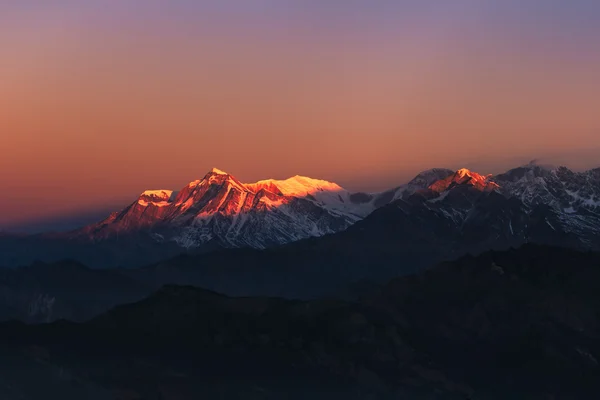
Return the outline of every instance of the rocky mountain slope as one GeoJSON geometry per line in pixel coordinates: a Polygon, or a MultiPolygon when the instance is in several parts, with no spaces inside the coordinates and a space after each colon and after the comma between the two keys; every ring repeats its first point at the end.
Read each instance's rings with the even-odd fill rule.
{"type": "Polygon", "coordinates": [[[500,187],[499,192],[508,197],[519,200],[524,206],[530,210],[530,215],[537,220],[543,219],[546,225],[543,229],[554,231],[554,236],[561,235],[566,237],[566,244],[582,248],[588,248],[597,249],[599,245],[598,235],[600,231],[600,168],[582,172],[574,172],[565,167],[553,168],[546,168],[533,164],[514,169],[492,178],[500,187]]]}

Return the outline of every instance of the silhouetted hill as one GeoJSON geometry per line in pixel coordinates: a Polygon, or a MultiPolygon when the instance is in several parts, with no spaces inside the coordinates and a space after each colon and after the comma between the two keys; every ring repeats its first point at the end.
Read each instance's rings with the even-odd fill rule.
{"type": "Polygon", "coordinates": [[[488,253],[443,264],[416,275],[396,279],[357,302],[334,300],[294,301],[268,297],[232,298],[192,287],[167,286],[143,301],[118,307],[84,324],[60,322],[36,327],[12,323],[0,325],[0,345],[27,366],[41,364],[61,369],[69,378],[62,381],[62,386],[102,387],[137,398],[176,399],[202,396],[228,398],[440,398],[447,399],[564,398],[592,398],[600,389],[600,295],[596,289],[600,278],[600,255],[528,244],[522,249],[488,253]]]}
{"type": "Polygon", "coordinates": [[[13,269],[0,269],[0,320],[17,319],[28,322],[50,322],[62,318],[79,321],[91,318],[118,304],[135,301],[151,293],[155,288],[139,283],[116,270],[97,270],[88,268],[75,261],[66,260],[61,262],[47,264],[38,262],[30,266],[13,269]]]}

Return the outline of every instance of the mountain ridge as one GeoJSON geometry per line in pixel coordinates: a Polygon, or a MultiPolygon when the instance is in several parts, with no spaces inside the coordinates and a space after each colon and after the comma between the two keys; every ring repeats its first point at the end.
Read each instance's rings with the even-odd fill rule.
{"type": "MultiPolygon", "coordinates": [[[[407,183],[379,193],[349,192],[333,182],[299,176],[282,180],[268,179],[246,185],[221,169],[212,169],[201,179],[193,181],[178,191],[162,189],[143,191],[136,201],[102,221],[68,233],[22,237],[3,236],[0,240],[0,263],[9,266],[29,263],[36,259],[51,261],[73,257],[92,266],[138,266],[170,258],[181,253],[200,253],[221,249],[245,247],[265,249],[299,241],[343,232],[382,208],[393,205],[389,210],[400,209],[425,223],[442,223],[452,227],[462,240],[480,235],[476,248],[484,250],[494,242],[512,246],[538,239],[553,244],[562,241],[575,248],[597,248],[600,228],[600,168],[582,172],[574,172],[565,167],[548,168],[531,163],[497,175],[482,175],[464,168],[457,171],[441,168],[423,171],[407,183]]],[[[402,234],[388,245],[404,248],[405,242],[413,242],[409,234],[402,234]]],[[[411,222],[402,218],[396,223],[412,227],[415,238],[421,229],[417,220],[411,222]]]]}
{"type": "Polygon", "coordinates": [[[421,189],[440,176],[446,176],[450,171],[432,170],[434,177],[424,177],[421,183],[414,181],[397,189],[381,193],[353,193],[332,182],[298,175],[284,180],[267,179],[252,183],[243,183],[223,170],[213,168],[202,179],[193,181],[178,191],[164,189],[144,191],[136,201],[120,212],[114,213],[103,221],[69,233],[67,237],[96,242],[125,234],[148,233],[158,242],[166,241],[173,242],[184,249],[197,248],[212,242],[223,247],[243,247],[266,248],[312,237],[317,237],[341,231],[363,218],[382,205],[394,200],[398,195],[421,189]]]}

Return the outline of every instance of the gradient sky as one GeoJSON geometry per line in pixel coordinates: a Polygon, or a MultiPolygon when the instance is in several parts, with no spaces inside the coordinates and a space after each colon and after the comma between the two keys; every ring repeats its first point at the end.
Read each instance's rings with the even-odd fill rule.
{"type": "Polygon", "coordinates": [[[214,165],[245,181],[303,175],[332,180],[352,190],[377,190],[401,184],[419,171],[431,167],[469,167],[490,174],[535,158],[566,164],[578,169],[600,165],[600,5],[597,0],[238,0],[77,0],[33,1],[0,2],[0,229],[33,226],[50,228],[125,205],[146,188],[177,188],[204,175],[214,165]]]}

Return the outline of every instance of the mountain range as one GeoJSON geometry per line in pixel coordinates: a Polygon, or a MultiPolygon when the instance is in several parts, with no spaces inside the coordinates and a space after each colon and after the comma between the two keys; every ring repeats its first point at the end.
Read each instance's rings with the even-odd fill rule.
{"type": "Polygon", "coordinates": [[[349,193],[330,183],[297,177],[284,181],[265,181],[254,184],[242,184],[229,175],[215,170],[178,193],[163,191],[146,192],[134,203],[100,223],[67,233],[30,236],[5,236],[0,239],[0,263],[7,266],[30,265],[25,268],[0,269],[0,320],[15,318],[30,322],[45,322],[63,318],[85,320],[122,302],[138,300],[167,284],[192,285],[234,296],[274,296],[297,299],[311,299],[327,296],[352,299],[395,277],[414,273],[445,261],[490,250],[503,250],[533,243],[587,250],[600,250],[600,171],[573,172],[563,167],[551,169],[531,164],[494,176],[484,176],[468,170],[433,169],[422,173],[406,184],[382,193],[349,193]],[[199,226],[208,231],[206,236],[198,235],[199,226]],[[183,236],[189,241],[181,248],[183,236]]]}
{"type": "Polygon", "coordinates": [[[25,236],[3,235],[0,239],[0,256],[4,265],[31,265],[0,269],[0,376],[0,398],[122,399],[251,398],[394,399],[398,398],[483,399],[523,398],[592,398],[598,391],[600,319],[597,285],[600,248],[600,169],[580,172],[529,164],[492,177],[467,170],[435,169],[423,172],[408,183],[380,193],[351,193],[332,183],[302,177],[245,184],[217,169],[177,192],[168,190],[145,191],[133,204],[98,223],[71,232],[25,236]]]}
{"type": "Polygon", "coordinates": [[[24,237],[5,235],[0,239],[0,265],[11,266],[30,264],[35,261],[57,261],[68,257],[94,267],[139,266],[167,259],[183,253],[195,254],[230,248],[268,249],[310,238],[320,237],[343,232],[360,221],[366,221],[361,227],[372,225],[383,214],[404,214],[404,221],[398,221],[398,230],[404,231],[407,237],[390,237],[400,248],[415,240],[421,227],[429,226],[421,233],[434,235],[434,240],[445,242],[453,253],[459,254],[470,248],[472,252],[530,242],[565,245],[576,248],[598,249],[600,245],[597,234],[600,230],[600,168],[584,172],[574,172],[565,167],[553,168],[543,167],[532,163],[495,176],[484,175],[465,169],[455,171],[440,168],[424,171],[407,183],[380,193],[349,192],[335,183],[299,176],[283,180],[267,180],[246,184],[219,169],[212,169],[203,178],[192,182],[180,190],[147,190],[129,206],[99,222],[71,232],[42,234],[24,237]]]}

